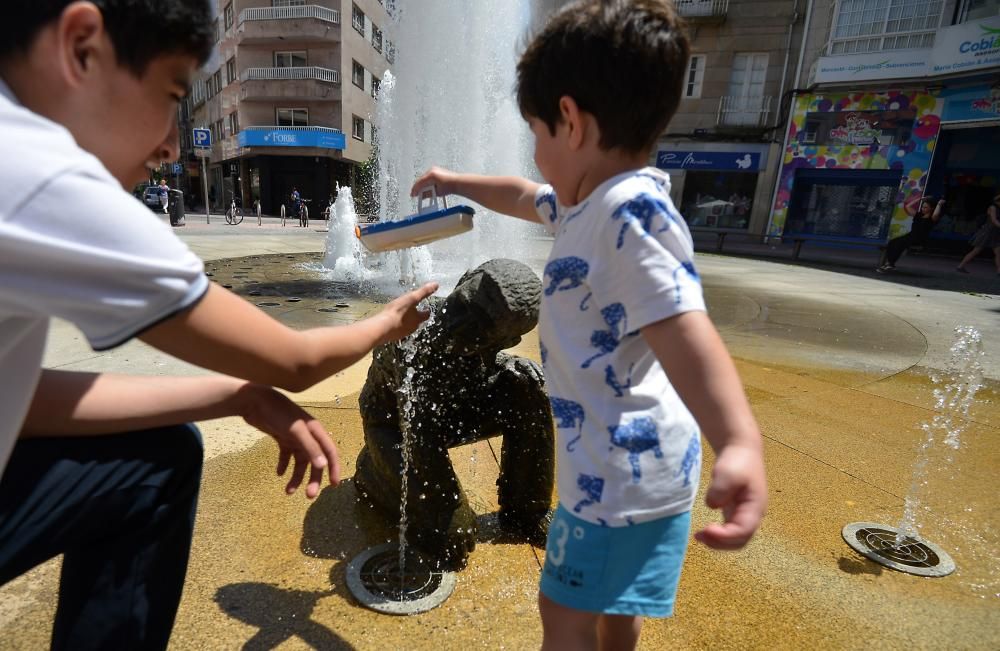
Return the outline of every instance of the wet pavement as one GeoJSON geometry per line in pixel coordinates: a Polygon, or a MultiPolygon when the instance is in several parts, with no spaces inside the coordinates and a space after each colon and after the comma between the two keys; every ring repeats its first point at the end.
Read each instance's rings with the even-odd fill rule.
{"type": "MultiPolygon", "coordinates": [[[[772,502],[762,529],[744,552],[726,555],[691,545],[673,620],[647,622],[639,648],[744,649],[859,648],[1000,649],[1000,502],[995,487],[1000,458],[1000,292],[986,287],[974,291],[931,268],[902,266],[896,277],[867,276],[850,260],[837,267],[824,260],[794,264],[739,256],[700,255],[710,313],[734,355],[764,436],[772,502]],[[866,560],[842,542],[841,528],[854,521],[899,524],[916,461],[950,355],[955,326],[975,325],[984,335],[986,381],[966,421],[957,453],[931,448],[926,484],[919,489],[921,534],[951,553],[959,569],[948,578],[926,579],[899,573],[866,560]]],[[[395,531],[358,500],[350,480],[362,437],[356,398],[368,369],[365,361],[295,397],[326,424],[341,451],[346,482],[324,490],[315,501],[285,496],[273,469],[277,447],[236,418],[204,423],[207,461],[190,569],[171,648],[466,649],[536,649],[541,639],[535,601],[542,551],[495,536],[498,439],[450,452],[480,519],[481,539],[451,598],[437,610],[410,618],[383,615],[361,608],[344,588],[346,562],[369,546],[395,538],[395,531]]],[[[313,271],[325,235],[312,229],[194,224],[177,231],[206,259],[213,278],[294,327],[347,322],[378,310],[379,298],[330,282],[313,271]]],[[[0,589],[0,647],[45,649],[55,600],[59,561],[53,561],[0,589]]],[[[68,325],[56,324],[45,362],[61,368],[158,373],[199,373],[136,342],[101,355],[90,351],[68,325]]],[[[546,241],[537,237],[525,243],[530,263],[540,272],[546,241]]],[[[538,360],[537,338],[529,334],[515,351],[538,360]]],[[[696,526],[716,517],[699,504],[693,515],[696,526]]],[[[706,453],[704,487],[712,458],[706,453]]]]}

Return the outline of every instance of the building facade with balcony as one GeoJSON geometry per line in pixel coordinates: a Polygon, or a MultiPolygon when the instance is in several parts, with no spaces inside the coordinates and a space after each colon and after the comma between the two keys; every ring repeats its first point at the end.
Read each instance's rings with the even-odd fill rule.
{"type": "Polygon", "coordinates": [[[913,217],[907,208],[927,194],[946,199],[943,219],[933,230],[929,247],[963,251],[985,212],[989,201],[1000,189],[1000,56],[1000,0],[816,0],[806,46],[804,86],[793,98],[786,132],[782,163],[767,233],[773,236],[803,235],[879,242],[909,231],[913,217]]]}
{"type": "Polygon", "coordinates": [[[780,147],[781,124],[780,99],[791,86],[798,59],[805,2],[792,0],[676,0],[675,5],[687,22],[692,53],[679,109],[655,151],[655,164],[671,174],[673,200],[692,228],[711,228],[762,234],[766,226],[780,147]]]}
{"type": "MultiPolygon", "coordinates": [[[[191,89],[191,126],[211,129],[213,142],[208,168],[209,198],[215,209],[224,208],[235,194],[247,207],[259,200],[265,214],[277,214],[295,187],[304,198],[315,200],[315,213],[335,191],[336,185],[355,185],[358,169],[370,160],[375,133],[372,123],[379,84],[394,55],[391,43],[382,36],[390,19],[382,0],[215,0],[219,38],[215,51],[191,89]]],[[[189,174],[201,174],[190,147],[186,150],[189,174]]]]}

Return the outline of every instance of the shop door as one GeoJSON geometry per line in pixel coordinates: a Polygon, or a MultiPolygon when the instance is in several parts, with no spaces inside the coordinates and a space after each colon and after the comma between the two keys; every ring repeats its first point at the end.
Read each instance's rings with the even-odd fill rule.
{"type": "Polygon", "coordinates": [[[942,131],[936,147],[928,186],[930,194],[944,198],[946,202],[943,216],[930,235],[933,240],[944,241],[952,240],[956,247],[965,243],[984,221],[986,210],[992,199],[1000,190],[1000,126],[955,129],[946,127],[942,131]]]}
{"type": "Polygon", "coordinates": [[[824,235],[841,238],[856,238],[860,240],[886,240],[901,180],[900,171],[810,170],[797,170],[795,179],[792,199],[784,234],[788,236],[797,234],[824,235]]]}

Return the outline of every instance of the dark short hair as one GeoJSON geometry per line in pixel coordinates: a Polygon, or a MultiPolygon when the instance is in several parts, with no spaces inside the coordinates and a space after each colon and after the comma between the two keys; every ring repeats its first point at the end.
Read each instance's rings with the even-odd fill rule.
{"type": "MultiPolygon", "coordinates": [[[[187,54],[196,58],[200,64],[207,60],[214,43],[213,19],[208,0],[90,0],[102,13],[106,29],[114,46],[118,62],[138,76],[142,75],[151,61],[159,56],[169,54],[187,54]]],[[[3,19],[0,23],[0,61],[28,51],[41,30],[51,22],[56,20],[74,0],[5,0],[3,10],[3,19]]]]}
{"type": "Polygon", "coordinates": [[[559,100],[564,96],[572,97],[580,109],[595,116],[601,131],[600,146],[605,149],[620,148],[630,152],[638,152],[651,147],[665,130],[679,103],[689,56],[689,44],[682,21],[668,0],[580,0],[558,11],[531,41],[517,66],[517,99],[522,116],[540,118],[553,134],[560,119],[559,100]]]}

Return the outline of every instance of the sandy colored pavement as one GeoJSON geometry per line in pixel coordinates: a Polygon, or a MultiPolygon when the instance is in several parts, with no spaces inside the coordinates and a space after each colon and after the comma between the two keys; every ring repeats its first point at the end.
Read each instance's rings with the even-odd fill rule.
{"type": "MultiPolygon", "coordinates": [[[[765,524],[745,551],[726,555],[691,544],[673,620],[646,622],[641,649],[1000,649],[1000,500],[995,489],[1000,460],[1000,355],[1000,292],[918,287],[898,280],[756,259],[702,255],[699,260],[711,314],[736,359],[765,438],[771,501],[765,524]],[[921,533],[953,555],[959,571],[943,579],[923,579],[881,567],[849,549],[840,536],[844,524],[859,521],[899,524],[926,424],[935,416],[935,390],[944,378],[956,325],[976,326],[985,336],[985,384],[963,426],[960,449],[950,456],[939,446],[931,446],[926,485],[918,487],[921,533]]],[[[179,649],[537,649],[541,633],[534,601],[543,551],[498,537],[494,520],[499,439],[453,450],[451,454],[480,517],[480,542],[450,599],[438,609],[412,618],[381,615],[360,607],[345,589],[345,563],[368,546],[394,538],[395,532],[358,500],[350,479],[362,438],[357,399],[368,365],[363,362],[295,397],[326,424],[341,451],[346,481],[310,502],[301,496],[286,497],[273,470],[277,446],[236,418],[200,424],[206,440],[206,468],[187,584],[170,648],[179,649]]],[[[356,297],[304,292],[292,298],[267,264],[279,257],[294,266],[323,248],[324,234],[312,229],[194,224],[178,231],[209,264],[215,279],[257,302],[270,302],[278,289],[283,292],[271,311],[294,327],[361,316],[378,307],[356,297]]],[[[0,649],[46,649],[57,589],[58,558],[0,589],[0,649]]],[[[55,325],[45,363],[61,368],[167,374],[200,372],[135,342],[104,354],[90,352],[70,325],[55,325]]],[[[528,261],[540,272],[546,241],[527,241],[528,261]]],[[[537,338],[532,333],[515,351],[537,360],[537,338]]],[[[716,517],[699,503],[693,514],[696,527],[716,517]]],[[[702,486],[708,481],[712,455],[706,454],[702,486]]]]}

